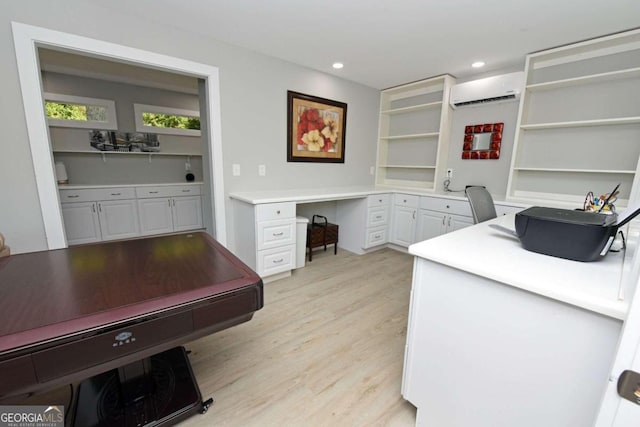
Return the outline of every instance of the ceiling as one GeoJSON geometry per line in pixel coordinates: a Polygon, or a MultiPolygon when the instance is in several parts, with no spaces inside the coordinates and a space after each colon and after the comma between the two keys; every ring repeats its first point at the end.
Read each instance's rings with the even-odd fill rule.
{"type": "Polygon", "coordinates": [[[162,26],[168,30],[174,28],[212,38],[380,89],[446,73],[462,79],[509,68],[524,68],[524,57],[528,53],[628,29],[640,27],[640,0],[518,0],[332,0],[312,1],[290,0],[113,0],[88,0],[104,7],[120,8],[130,14],[162,26]],[[486,66],[479,70],[470,68],[470,64],[478,60],[486,61],[486,66]],[[337,60],[344,63],[344,69],[334,70],[330,65],[337,60]]]}

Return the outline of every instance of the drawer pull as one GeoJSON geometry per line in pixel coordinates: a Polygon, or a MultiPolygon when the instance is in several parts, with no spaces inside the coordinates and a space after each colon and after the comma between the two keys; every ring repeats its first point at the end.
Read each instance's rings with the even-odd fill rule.
{"type": "Polygon", "coordinates": [[[272,233],[273,236],[276,237],[282,236],[284,233],[282,232],[278,232],[280,233],[272,233]]]}
{"type": "Polygon", "coordinates": [[[191,191],[190,189],[184,189],[181,191],[187,193],[191,191]]]}
{"type": "Polygon", "coordinates": [[[119,196],[122,194],[119,192],[117,193],[111,193],[112,196],[119,196]]]}
{"type": "Polygon", "coordinates": [[[284,260],[285,259],[281,258],[277,260],[275,260],[271,261],[275,264],[278,264],[283,262],[284,260]]]}
{"type": "Polygon", "coordinates": [[[379,199],[379,202],[382,203],[382,199],[379,199]]]}
{"type": "Polygon", "coordinates": [[[376,218],[377,219],[382,219],[382,216],[381,215],[377,215],[376,218]]]}
{"type": "Polygon", "coordinates": [[[403,202],[406,203],[407,201],[408,200],[404,199],[403,202]]]}
{"type": "Polygon", "coordinates": [[[450,207],[450,205],[446,205],[446,208],[449,209],[450,207]]]}
{"type": "Polygon", "coordinates": [[[67,196],[67,198],[77,198],[80,196],[78,195],[71,195],[67,196]]]}
{"type": "Polygon", "coordinates": [[[381,235],[377,234],[379,235],[374,235],[374,238],[377,239],[381,238],[381,235]]]}
{"type": "Polygon", "coordinates": [[[149,194],[156,194],[159,192],[157,191],[149,191],[149,194]]]}
{"type": "Polygon", "coordinates": [[[278,209],[276,213],[279,215],[281,213],[280,209],[279,211],[278,209]]]}

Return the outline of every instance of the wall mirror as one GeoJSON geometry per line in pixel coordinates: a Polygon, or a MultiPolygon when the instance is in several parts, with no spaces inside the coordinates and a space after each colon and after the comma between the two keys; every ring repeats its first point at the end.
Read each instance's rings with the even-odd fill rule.
{"type": "Polygon", "coordinates": [[[470,125],[465,127],[465,131],[462,154],[462,159],[499,159],[500,153],[500,149],[504,124],[502,123],[495,123],[491,124],[486,124],[470,125]]]}

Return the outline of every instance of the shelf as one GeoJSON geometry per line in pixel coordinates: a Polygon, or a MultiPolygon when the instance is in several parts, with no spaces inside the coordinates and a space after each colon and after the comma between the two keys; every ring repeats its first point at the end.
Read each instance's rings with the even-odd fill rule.
{"type": "Polygon", "coordinates": [[[547,82],[528,85],[526,86],[527,90],[534,92],[554,89],[592,83],[603,82],[621,79],[640,77],[640,67],[635,68],[584,76],[547,82]]]}
{"type": "Polygon", "coordinates": [[[395,168],[416,169],[434,169],[437,167],[433,166],[415,165],[398,165],[382,164],[378,167],[385,168],[395,168]]]}
{"type": "Polygon", "coordinates": [[[398,108],[386,110],[381,111],[381,114],[386,114],[390,115],[395,114],[399,114],[428,109],[436,107],[441,107],[443,103],[442,101],[437,101],[439,102],[434,102],[430,103],[415,105],[407,107],[398,108]]]}
{"type": "Polygon", "coordinates": [[[202,154],[196,153],[189,153],[167,152],[134,152],[112,151],[88,150],[74,150],[58,149],[54,149],[52,153],[64,153],[85,154],[89,154],[114,155],[118,154],[123,155],[142,155],[165,156],[202,156],[202,154]]]}
{"type": "Polygon", "coordinates": [[[627,174],[631,175],[635,174],[635,170],[604,170],[582,169],[576,169],[554,168],[540,168],[518,167],[513,167],[514,171],[544,172],[574,173],[582,173],[605,174],[627,174]]]}
{"type": "Polygon", "coordinates": [[[640,117],[622,117],[624,118],[601,119],[577,121],[544,123],[520,125],[521,130],[536,130],[560,128],[582,127],[595,126],[608,126],[615,125],[636,124],[640,124],[640,117]]]}
{"type": "Polygon", "coordinates": [[[431,137],[435,137],[439,136],[439,132],[433,132],[429,133],[414,134],[406,135],[402,135],[392,136],[380,137],[380,139],[387,140],[393,140],[414,139],[431,137]]]}

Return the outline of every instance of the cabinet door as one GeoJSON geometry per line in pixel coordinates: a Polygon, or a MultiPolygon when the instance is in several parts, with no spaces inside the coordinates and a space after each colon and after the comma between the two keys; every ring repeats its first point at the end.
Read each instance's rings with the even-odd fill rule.
{"type": "Polygon", "coordinates": [[[444,233],[446,229],[446,223],[445,223],[447,215],[441,212],[422,209],[420,209],[418,219],[418,228],[416,241],[423,241],[440,235],[444,233]]]}
{"type": "Polygon", "coordinates": [[[153,198],[149,199],[137,199],[140,222],[140,235],[149,235],[167,233],[173,232],[172,205],[172,199],[168,198],[153,198]]]}
{"type": "Polygon", "coordinates": [[[393,219],[391,230],[391,243],[397,244],[401,246],[407,247],[414,242],[415,236],[416,213],[417,209],[398,206],[394,206],[393,219]]]}
{"type": "Polygon", "coordinates": [[[139,235],[138,218],[137,206],[135,200],[113,200],[109,201],[101,201],[97,203],[100,221],[100,226],[103,240],[109,240],[135,237],[139,235]]]}
{"type": "Polygon", "coordinates": [[[95,202],[81,202],[79,203],[62,203],[61,207],[65,229],[68,245],[96,242],[101,240],[100,224],[95,202]]]}
{"type": "Polygon", "coordinates": [[[183,231],[203,228],[201,197],[199,196],[188,196],[186,197],[176,197],[172,199],[173,227],[175,231],[183,231]]]}
{"type": "Polygon", "coordinates": [[[446,231],[449,232],[473,225],[473,219],[470,217],[452,214],[447,217],[446,231]]]}

